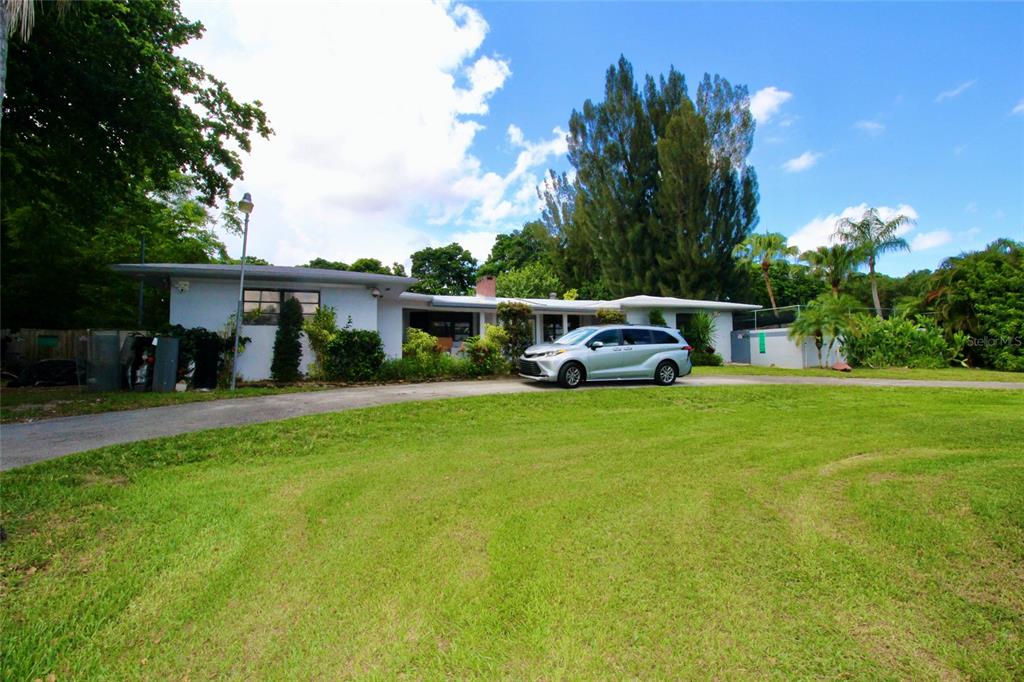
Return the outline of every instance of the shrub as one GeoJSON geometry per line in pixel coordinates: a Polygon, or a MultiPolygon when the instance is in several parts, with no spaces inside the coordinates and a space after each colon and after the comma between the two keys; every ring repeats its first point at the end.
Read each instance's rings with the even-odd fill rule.
{"type": "Polygon", "coordinates": [[[311,377],[323,378],[322,365],[327,345],[337,332],[336,315],[335,308],[328,306],[320,306],[312,317],[303,322],[303,330],[306,334],[315,359],[309,366],[308,372],[311,377]]]}
{"type": "Polygon", "coordinates": [[[402,347],[403,354],[403,358],[411,358],[420,361],[427,361],[436,359],[441,353],[441,349],[438,345],[438,338],[422,330],[410,327],[407,331],[406,336],[406,340],[402,347]]]}
{"type": "Polygon", "coordinates": [[[693,350],[689,355],[692,366],[719,366],[723,365],[723,359],[721,355],[713,352],[708,352],[693,350]]]}
{"type": "Polygon", "coordinates": [[[711,354],[715,351],[713,342],[716,326],[714,317],[706,311],[698,311],[693,315],[689,321],[688,328],[684,331],[684,335],[689,343],[699,352],[711,354]]]}
{"type": "Polygon", "coordinates": [[[626,316],[621,310],[607,309],[597,309],[596,314],[599,324],[626,324],[626,316]]]}
{"type": "Polygon", "coordinates": [[[510,370],[510,366],[503,354],[503,347],[508,343],[507,334],[504,329],[491,325],[485,325],[485,334],[481,337],[472,337],[465,342],[465,352],[471,363],[475,375],[490,375],[506,373],[510,370]]]}
{"type": "Polygon", "coordinates": [[[532,342],[532,336],[530,323],[533,318],[533,313],[530,307],[525,304],[513,302],[502,302],[497,305],[497,317],[506,333],[506,338],[501,346],[506,358],[512,359],[518,358],[532,342]]]}
{"type": "Polygon", "coordinates": [[[338,331],[328,343],[325,352],[322,369],[324,375],[328,380],[365,381],[376,378],[385,358],[381,338],[378,332],[370,330],[352,329],[349,322],[346,327],[338,331]]]}
{"type": "Polygon", "coordinates": [[[471,361],[467,358],[461,358],[453,357],[447,354],[439,354],[432,358],[416,357],[405,357],[398,359],[388,359],[382,363],[377,373],[378,378],[384,381],[420,381],[437,378],[466,378],[474,375],[474,371],[471,361]]]}
{"type": "Polygon", "coordinates": [[[874,316],[861,314],[853,317],[850,333],[846,336],[843,346],[847,361],[852,365],[876,368],[889,367],[936,368],[945,367],[956,360],[966,340],[961,337],[957,344],[950,343],[933,320],[926,318],[912,319],[900,316],[884,320],[874,316]]]}
{"type": "Polygon", "coordinates": [[[655,326],[667,327],[668,325],[666,320],[661,310],[651,310],[649,313],[649,324],[655,326]]]}
{"type": "Polygon", "coordinates": [[[271,367],[271,377],[276,382],[290,382],[298,380],[300,376],[299,368],[302,354],[300,335],[303,323],[302,306],[296,298],[288,298],[281,306],[278,325],[275,337],[271,367]]]}

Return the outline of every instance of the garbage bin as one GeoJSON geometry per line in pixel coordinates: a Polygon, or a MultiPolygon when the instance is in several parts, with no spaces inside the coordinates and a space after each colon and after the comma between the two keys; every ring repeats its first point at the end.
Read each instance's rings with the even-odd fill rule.
{"type": "Polygon", "coordinates": [[[120,368],[119,347],[119,333],[115,331],[93,331],[88,335],[86,383],[88,390],[95,391],[112,391],[119,390],[122,384],[120,368]]]}

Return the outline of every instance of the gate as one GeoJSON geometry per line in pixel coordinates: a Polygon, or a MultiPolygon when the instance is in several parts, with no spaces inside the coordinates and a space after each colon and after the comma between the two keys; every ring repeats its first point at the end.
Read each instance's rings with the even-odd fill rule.
{"type": "Polygon", "coordinates": [[[730,333],[731,349],[731,362],[736,363],[750,364],[751,360],[749,333],[747,330],[735,330],[730,333]]]}

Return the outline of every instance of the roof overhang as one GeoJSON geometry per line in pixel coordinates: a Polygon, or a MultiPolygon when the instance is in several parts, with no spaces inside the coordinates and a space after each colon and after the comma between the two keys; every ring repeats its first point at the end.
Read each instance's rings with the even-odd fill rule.
{"type": "MultiPolygon", "coordinates": [[[[361,285],[402,292],[419,281],[415,278],[358,272],[311,268],[279,266],[247,265],[245,269],[246,277],[256,281],[301,284],[338,285],[361,285]]],[[[237,280],[241,273],[241,265],[213,264],[181,264],[148,263],[144,264],[113,264],[110,269],[125,275],[152,282],[162,282],[170,278],[183,278],[225,280],[237,280]]]]}

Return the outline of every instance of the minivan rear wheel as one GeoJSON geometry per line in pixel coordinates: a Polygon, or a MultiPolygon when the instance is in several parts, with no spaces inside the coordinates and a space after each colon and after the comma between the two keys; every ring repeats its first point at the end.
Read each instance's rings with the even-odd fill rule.
{"type": "Polygon", "coordinates": [[[666,360],[661,362],[656,369],[654,378],[654,382],[659,385],[666,386],[671,385],[675,382],[678,372],[674,363],[666,360]]]}
{"type": "Polygon", "coordinates": [[[585,382],[585,372],[583,366],[577,362],[568,362],[560,368],[558,379],[559,384],[565,388],[576,388],[585,382]]]}

